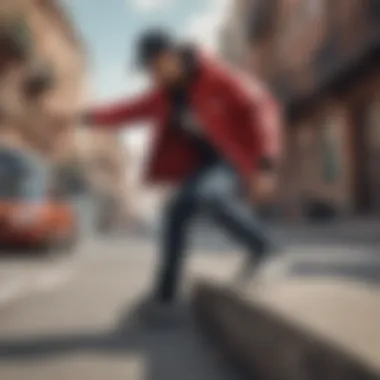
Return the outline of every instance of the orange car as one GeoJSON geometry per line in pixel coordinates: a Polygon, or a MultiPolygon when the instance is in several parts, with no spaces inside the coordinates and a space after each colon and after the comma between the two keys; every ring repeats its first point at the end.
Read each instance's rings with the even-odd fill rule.
{"type": "Polygon", "coordinates": [[[71,247],[76,237],[76,216],[74,210],[67,201],[58,199],[51,194],[49,185],[50,179],[49,170],[35,157],[15,149],[9,149],[0,148],[0,248],[34,248],[38,249],[71,247]]]}

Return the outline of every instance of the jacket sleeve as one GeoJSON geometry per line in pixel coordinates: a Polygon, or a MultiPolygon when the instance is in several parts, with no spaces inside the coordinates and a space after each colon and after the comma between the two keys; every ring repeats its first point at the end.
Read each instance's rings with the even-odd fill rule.
{"type": "Polygon", "coordinates": [[[115,126],[121,124],[139,121],[150,118],[153,116],[156,104],[157,94],[155,93],[151,93],[132,100],[125,100],[109,105],[97,108],[94,109],[87,113],[86,118],[88,122],[101,126],[115,126]]]}
{"type": "Polygon", "coordinates": [[[253,108],[252,123],[253,129],[257,129],[260,136],[262,157],[270,160],[274,163],[278,162],[282,155],[283,147],[283,129],[282,114],[280,106],[274,97],[264,85],[260,83],[256,83],[257,88],[253,90],[252,101],[253,99],[253,108]]]}
{"type": "Polygon", "coordinates": [[[282,153],[283,140],[282,135],[282,121],[280,108],[276,100],[259,80],[248,77],[244,77],[239,73],[234,73],[224,69],[224,90],[228,97],[230,102],[237,112],[237,114],[249,119],[250,130],[252,141],[253,150],[252,155],[252,164],[253,168],[258,169],[262,168],[264,170],[277,165],[282,153]]]}

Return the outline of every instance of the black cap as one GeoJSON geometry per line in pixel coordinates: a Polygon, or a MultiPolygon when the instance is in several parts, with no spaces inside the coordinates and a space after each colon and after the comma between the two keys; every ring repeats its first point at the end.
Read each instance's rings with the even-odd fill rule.
{"type": "Polygon", "coordinates": [[[137,45],[137,56],[138,64],[145,67],[151,63],[155,58],[163,52],[173,49],[175,46],[175,42],[173,38],[170,34],[160,29],[152,29],[145,32],[140,36],[137,45]]]}

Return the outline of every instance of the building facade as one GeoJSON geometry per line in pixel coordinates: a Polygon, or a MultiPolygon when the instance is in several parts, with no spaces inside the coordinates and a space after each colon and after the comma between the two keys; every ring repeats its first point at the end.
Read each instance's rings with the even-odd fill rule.
{"type": "Polygon", "coordinates": [[[85,48],[81,39],[78,35],[67,11],[58,0],[3,0],[0,5],[0,142],[21,147],[33,151],[57,168],[58,176],[66,186],[77,187],[79,182],[86,183],[92,194],[102,194],[102,199],[111,199],[122,206],[118,210],[128,208],[125,204],[123,190],[125,173],[124,148],[114,135],[97,132],[84,128],[78,128],[77,114],[88,102],[88,88],[85,82],[86,60],[85,48]]]}
{"type": "Polygon", "coordinates": [[[380,44],[380,3],[376,0],[341,0],[337,1],[319,0],[235,0],[239,16],[233,19],[242,31],[235,36],[244,46],[240,60],[244,60],[243,65],[267,82],[284,106],[286,113],[286,130],[287,152],[283,170],[283,182],[280,202],[285,215],[289,218],[302,218],[309,215],[307,211],[312,204],[323,204],[339,215],[380,215],[380,172],[377,165],[380,149],[380,73],[378,55],[380,44]]]}
{"type": "Polygon", "coordinates": [[[50,160],[58,159],[63,156],[71,143],[73,131],[75,126],[74,117],[82,99],[84,85],[83,74],[85,67],[85,61],[83,48],[79,39],[76,35],[66,14],[57,1],[16,1],[1,3],[0,26],[2,37],[2,44],[1,85],[0,89],[2,122],[3,130],[16,131],[25,146],[39,153],[50,160]]]}

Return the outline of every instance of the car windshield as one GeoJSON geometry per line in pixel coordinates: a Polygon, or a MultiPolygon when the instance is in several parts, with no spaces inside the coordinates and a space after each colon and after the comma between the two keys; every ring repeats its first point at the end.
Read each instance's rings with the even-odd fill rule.
{"type": "Polygon", "coordinates": [[[47,185],[47,176],[46,169],[38,162],[33,158],[25,155],[17,151],[1,150],[0,153],[0,200],[37,200],[42,198],[46,195],[47,185]]]}

